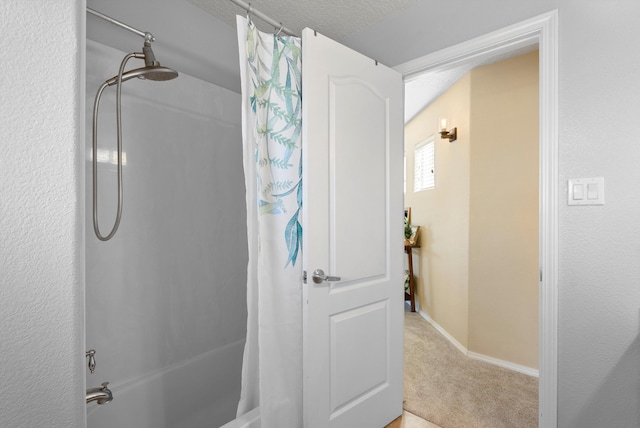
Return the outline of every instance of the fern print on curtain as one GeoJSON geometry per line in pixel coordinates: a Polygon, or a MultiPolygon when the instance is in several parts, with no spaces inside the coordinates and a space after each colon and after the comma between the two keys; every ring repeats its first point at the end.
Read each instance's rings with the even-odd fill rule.
{"type": "Polygon", "coordinates": [[[243,366],[242,392],[238,410],[238,416],[260,406],[262,428],[302,427],[302,265],[301,255],[302,219],[301,110],[301,39],[296,37],[282,36],[260,32],[250,20],[238,15],[237,20],[241,73],[245,183],[247,191],[247,220],[249,247],[249,260],[247,286],[248,324],[243,366]]]}

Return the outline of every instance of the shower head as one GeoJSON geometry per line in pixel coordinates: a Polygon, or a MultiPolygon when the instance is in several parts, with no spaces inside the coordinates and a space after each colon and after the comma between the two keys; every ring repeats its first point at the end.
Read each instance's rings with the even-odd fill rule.
{"type": "MultiPolygon", "coordinates": [[[[159,64],[154,66],[147,66],[125,72],[122,76],[122,82],[124,82],[135,77],[148,80],[159,81],[169,80],[177,77],[179,73],[174,70],[166,67],[160,66],[159,64]]],[[[111,86],[117,84],[118,76],[114,76],[106,81],[107,86],[111,86]]]]}
{"type": "MultiPolygon", "coordinates": [[[[178,77],[178,72],[169,68],[161,66],[159,62],[157,61],[153,52],[149,41],[145,39],[142,55],[138,53],[133,54],[137,58],[144,58],[145,62],[145,67],[131,70],[122,74],[122,82],[135,77],[147,80],[160,81],[169,80],[178,77]]],[[[117,84],[118,76],[114,76],[106,81],[106,85],[111,86],[117,84]]]]}
{"type": "Polygon", "coordinates": [[[107,86],[117,85],[116,90],[117,157],[117,191],[118,197],[116,217],[114,224],[107,236],[101,234],[98,223],[98,207],[97,156],[93,156],[93,223],[94,231],[98,239],[102,241],[107,241],[112,238],[118,229],[121,220],[123,199],[122,194],[122,137],[121,114],[121,83],[134,77],[151,80],[161,81],[176,78],[179,74],[174,70],[162,66],[157,62],[151,49],[150,42],[154,38],[150,33],[146,33],[143,53],[135,52],[126,54],[120,65],[118,75],[107,80],[98,89],[94,103],[93,116],[92,149],[93,153],[97,153],[97,135],[98,111],[101,95],[107,86]],[[132,58],[145,59],[145,67],[124,72],[127,62],[132,58]]]}

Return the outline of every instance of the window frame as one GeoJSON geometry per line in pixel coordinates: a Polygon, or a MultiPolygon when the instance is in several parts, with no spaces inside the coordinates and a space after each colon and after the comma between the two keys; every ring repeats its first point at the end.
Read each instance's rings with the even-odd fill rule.
{"type": "Polygon", "coordinates": [[[414,193],[429,190],[435,189],[435,140],[435,134],[416,144],[414,150],[414,182],[413,189],[414,193]],[[431,169],[431,174],[426,174],[423,172],[431,169]],[[426,159],[430,156],[430,159],[426,159]]]}

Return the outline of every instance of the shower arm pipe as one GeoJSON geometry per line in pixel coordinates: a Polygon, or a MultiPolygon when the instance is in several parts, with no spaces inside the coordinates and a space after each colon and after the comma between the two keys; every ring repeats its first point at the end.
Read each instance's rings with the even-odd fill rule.
{"type": "Polygon", "coordinates": [[[278,22],[267,15],[252,7],[250,3],[245,2],[241,0],[230,0],[230,1],[243,9],[247,12],[247,15],[253,15],[257,17],[268,24],[272,25],[279,33],[281,32],[289,35],[298,37],[295,32],[283,26],[282,22],[278,22]]]}
{"type": "Polygon", "coordinates": [[[150,33],[141,31],[122,22],[108,16],[91,8],[87,7],[86,11],[91,14],[111,23],[134,33],[142,37],[147,41],[154,42],[156,38],[150,33]]]}

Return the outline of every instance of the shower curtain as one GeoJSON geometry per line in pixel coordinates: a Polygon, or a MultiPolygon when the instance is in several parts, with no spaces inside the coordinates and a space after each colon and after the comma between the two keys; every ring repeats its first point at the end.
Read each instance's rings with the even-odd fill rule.
{"type": "Polygon", "coordinates": [[[242,390],[238,410],[238,416],[260,406],[262,428],[302,427],[302,260],[300,251],[302,235],[301,98],[301,39],[294,37],[261,33],[249,19],[238,16],[237,21],[241,77],[243,138],[249,254],[247,288],[248,325],[242,372],[242,390]]]}

